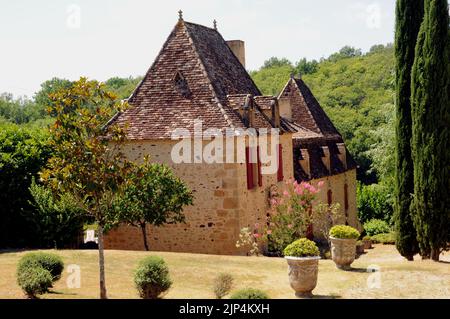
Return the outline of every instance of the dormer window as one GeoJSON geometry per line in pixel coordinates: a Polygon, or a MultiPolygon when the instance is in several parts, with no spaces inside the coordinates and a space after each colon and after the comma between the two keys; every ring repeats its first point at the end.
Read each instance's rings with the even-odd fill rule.
{"type": "Polygon", "coordinates": [[[187,82],[183,75],[182,76],[181,72],[177,71],[173,79],[176,90],[185,98],[190,98],[191,96],[191,92],[190,90],[187,82]]]}

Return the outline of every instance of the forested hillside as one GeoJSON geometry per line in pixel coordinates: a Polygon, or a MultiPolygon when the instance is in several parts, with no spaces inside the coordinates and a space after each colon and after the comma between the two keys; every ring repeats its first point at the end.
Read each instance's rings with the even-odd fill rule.
{"type": "Polygon", "coordinates": [[[270,58],[259,70],[251,72],[252,77],[264,94],[278,95],[291,74],[302,77],[343,136],[350,151],[360,166],[357,178],[368,185],[383,180],[389,184],[392,177],[393,134],[394,88],[394,54],[392,45],[377,45],[372,47],[370,51],[364,54],[359,50],[349,47],[344,47],[340,51],[321,61],[309,61],[302,59],[295,64],[286,59],[270,58]]]}

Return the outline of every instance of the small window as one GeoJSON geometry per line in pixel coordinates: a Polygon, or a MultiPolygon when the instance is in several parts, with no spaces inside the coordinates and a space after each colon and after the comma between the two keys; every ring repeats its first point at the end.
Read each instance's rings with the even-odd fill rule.
{"type": "Polygon", "coordinates": [[[249,148],[251,147],[246,147],[246,160],[247,182],[247,188],[252,189],[257,186],[262,186],[261,161],[260,161],[259,146],[255,149],[249,148]],[[251,158],[256,155],[256,160],[251,161],[251,158]]]}
{"type": "Polygon", "coordinates": [[[177,72],[175,75],[174,80],[174,84],[177,91],[185,98],[190,98],[192,94],[190,90],[187,82],[181,72],[177,72]]]}

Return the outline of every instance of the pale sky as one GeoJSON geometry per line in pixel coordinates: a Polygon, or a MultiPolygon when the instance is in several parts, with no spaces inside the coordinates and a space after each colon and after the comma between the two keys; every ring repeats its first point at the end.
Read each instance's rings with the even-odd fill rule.
{"type": "Polygon", "coordinates": [[[0,91],[31,96],[39,89],[41,83],[55,76],[75,80],[82,76],[103,81],[114,76],[126,77],[144,75],[156,56],[178,19],[178,10],[182,8],[185,21],[211,26],[214,18],[218,21],[218,30],[225,39],[240,39],[245,41],[247,69],[252,70],[259,68],[265,60],[272,56],[285,57],[294,62],[303,57],[317,59],[328,56],[345,45],[350,45],[367,51],[372,45],[393,42],[395,0],[191,0],[164,0],[160,1],[132,0],[0,0],[0,91]]]}

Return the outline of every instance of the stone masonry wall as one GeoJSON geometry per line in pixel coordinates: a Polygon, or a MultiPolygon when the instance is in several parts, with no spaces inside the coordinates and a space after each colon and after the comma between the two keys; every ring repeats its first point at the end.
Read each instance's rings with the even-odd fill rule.
{"type": "MultiPolygon", "coordinates": [[[[123,150],[131,160],[140,161],[145,155],[150,154],[153,161],[164,163],[172,167],[174,171],[194,192],[194,205],[185,208],[186,223],[159,227],[148,226],[148,242],[151,250],[221,254],[243,254],[235,246],[241,228],[259,221],[264,215],[267,207],[267,186],[276,182],[276,174],[263,177],[263,186],[249,191],[246,185],[246,163],[200,164],[173,163],[171,159],[171,152],[173,145],[178,141],[164,140],[150,140],[152,141],[128,142],[123,150]]],[[[107,234],[105,238],[105,248],[112,249],[143,250],[144,246],[141,231],[137,228],[123,225],[107,234]]],[[[292,151],[291,134],[282,135],[284,171],[286,178],[292,177],[292,151]]],[[[235,151],[245,152],[245,149],[235,151]]]]}

